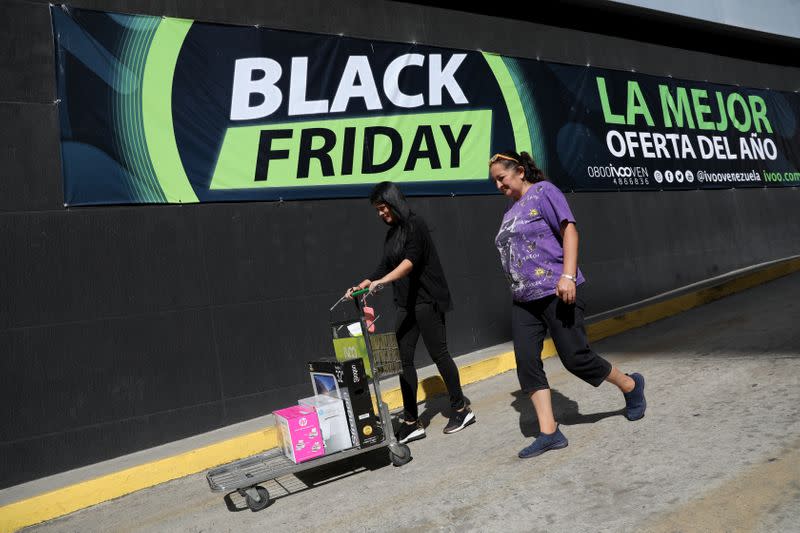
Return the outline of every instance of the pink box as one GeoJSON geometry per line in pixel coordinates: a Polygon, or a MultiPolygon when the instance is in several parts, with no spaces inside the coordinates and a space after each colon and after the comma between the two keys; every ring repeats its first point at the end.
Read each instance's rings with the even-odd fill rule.
{"type": "Polygon", "coordinates": [[[272,412],[281,435],[282,447],[286,456],[296,463],[300,463],[311,459],[325,455],[324,442],[317,414],[313,407],[302,405],[297,405],[272,412]]]}

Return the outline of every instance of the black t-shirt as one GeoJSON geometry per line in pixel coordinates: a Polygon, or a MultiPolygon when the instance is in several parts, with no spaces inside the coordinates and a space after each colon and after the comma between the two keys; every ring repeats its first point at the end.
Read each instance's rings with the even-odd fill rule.
{"type": "Polygon", "coordinates": [[[410,274],[393,283],[395,303],[400,307],[411,308],[418,303],[433,303],[442,313],[451,310],[452,304],[449,289],[433,242],[428,227],[422,218],[412,213],[407,222],[403,249],[400,255],[393,254],[390,249],[395,233],[400,229],[396,226],[392,226],[387,233],[381,262],[368,279],[377,280],[394,270],[405,258],[412,262],[413,268],[410,274]]]}

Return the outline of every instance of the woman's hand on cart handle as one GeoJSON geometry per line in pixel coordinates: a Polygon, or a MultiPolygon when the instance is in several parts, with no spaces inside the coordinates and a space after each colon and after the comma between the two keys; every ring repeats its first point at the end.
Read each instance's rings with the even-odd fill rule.
{"type": "Polygon", "coordinates": [[[348,299],[352,300],[353,298],[352,293],[359,290],[359,287],[355,286],[354,286],[347,289],[344,296],[347,300],[348,299]]]}
{"type": "Polygon", "coordinates": [[[366,279],[358,285],[348,288],[345,293],[344,297],[348,299],[353,299],[353,293],[360,290],[364,289],[370,286],[371,280],[366,279]]]}
{"type": "Polygon", "coordinates": [[[378,292],[384,288],[385,284],[382,280],[376,280],[378,281],[374,281],[370,282],[369,287],[369,294],[377,293],[378,292]]]}

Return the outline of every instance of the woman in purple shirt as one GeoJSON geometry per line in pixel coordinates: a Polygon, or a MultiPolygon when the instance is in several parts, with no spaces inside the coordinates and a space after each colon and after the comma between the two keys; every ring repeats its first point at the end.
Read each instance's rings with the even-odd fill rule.
{"type": "Polygon", "coordinates": [[[549,450],[567,447],[568,441],[558,427],[553,414],[549,385],[543,367],[541,352],[545,335],[549,331],[562,362],[569,371],[595,387],[608,380],[623,392],[626,403],[626,417],[630,420],[639,420],[645,414],[644,379],[639,373],[625,374],[590,349],[583,324],[585,304],[579,287],[585,280],[577,266],[578,250],[578,234],[574,217],[561,191],[547,179],[527,152],[506,151],[494,155],[489,162],[491,176],[499,190],[514,202],[505,214],[495,241],[513,295],[512,318],[512,334],[519,380],[523,392],[530,395],[540,426],[540,435],[519,453],[520,458],[534,457],[549,450]]]}

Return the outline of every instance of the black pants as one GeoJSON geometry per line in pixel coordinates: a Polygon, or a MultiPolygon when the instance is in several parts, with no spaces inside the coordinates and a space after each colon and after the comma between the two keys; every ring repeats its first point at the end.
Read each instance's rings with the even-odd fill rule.
{"type": "Polygon", "coordinates": [[[429,354],[436,365],[449,393],[451,406],[455,410],[460,409],[465,405],[457,367],[448,351],[446,337],[445,316],[431,304],[418,304],[412,309],[398,308],[396,327],[396,333],[402,364],[402,372],[399,376],[406,420],[416,420],[418,416],[417,396],[418,378],[414,363],[415,350],[420,334],[429,354]]]}
{"type": "Polygon", "coordinates": [[[522,391],[529,394],[535,391],[549,388],[541,357],[544,338],[548,330],[561,360],[567,370],[595,387],[599,386],[611,372],[611,365],[589,347],[584,327],[584,316],[585,302],[581,297],[579,288],[575,304],[566,304],[554,295],[529,302],[514,302],[512,309],[512,334],[518,377],[522,391]]]}

